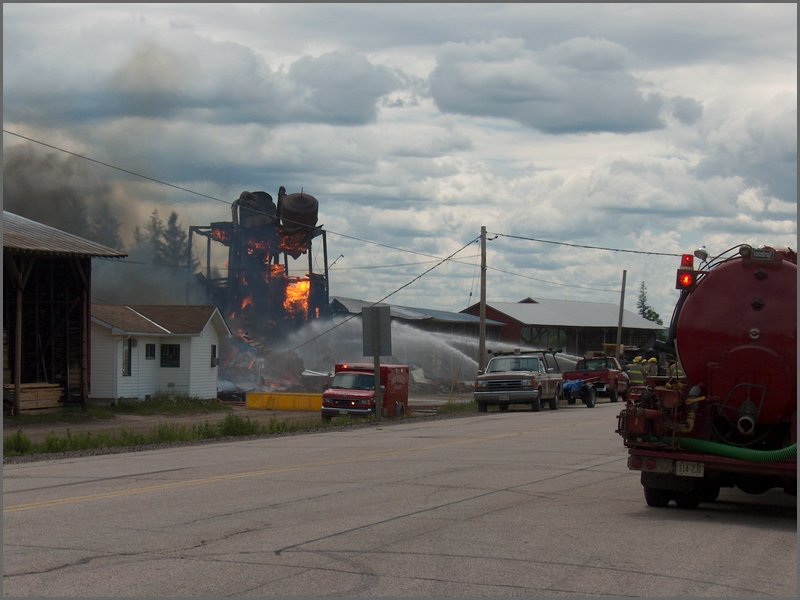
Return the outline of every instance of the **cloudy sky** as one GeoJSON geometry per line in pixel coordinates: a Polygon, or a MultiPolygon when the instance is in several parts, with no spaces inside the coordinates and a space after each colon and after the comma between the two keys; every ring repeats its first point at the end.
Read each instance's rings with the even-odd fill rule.
{"type": "MultiPolygon", "coordinates": [[[[305,191],[319,199],[319,222],[327,232],[331,294],[376,301],[400,289],[387,303],[459,311],[479,300],[479,234],[487,228],[487,301],[517,301],[525,297],[618,303],[626,271],[625,307],[634,310],[642,281],[651,307],[668,323],[677,295],[674,284],[677,255],[704,244],[713,256],[741,243],[797,247],[797,6],[790,4],[3,4],[3,102],[5,178],[9,164],[34,166],[40,183],[51,166],[58,175],[56,183],[87,199],[112,201],[125,243],[155,208],[163,218],[174,210],[184,226],[231,220],[230,204],[244,191],[305,191]]],[[[322,271],[321,247],[313,248],[314,269],[322,271]]],[[[305,273],[308,261],[303,257],[293,274],[305,273]]]]}

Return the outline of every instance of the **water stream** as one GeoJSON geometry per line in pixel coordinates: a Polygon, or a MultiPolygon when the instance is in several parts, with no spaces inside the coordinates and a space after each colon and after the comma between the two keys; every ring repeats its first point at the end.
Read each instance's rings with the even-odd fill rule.
{"type": "MultiPolygon", "coordinates": [[[[334,317],[333,319],[311,321],[286,337],[283,341],[261,351],[238,344],[237,348],[243,352],[234,364],[225,369],[221,377],[234,383],[242,389],[261,389],[280,388],[280,380],[294,377],[296,384],[301,370],[322,375],[333,373],[335,364],[343,362],[372,364],[374,359],[363,354],[362,321],[357,317],[334,317]]],[[[391,356],[380,356],[382,364],[403,364],[411,366],[412,381],[449,389],[472,386],[478,370],[478,337],[427,331],[393,319],[391,323],[391,356]]],[[[502,342],[486,341],[486,349],[493,351],[510,351],[519,346],[502,342]]],[[[558,359],[564,368],[561,354],[558,359]]]]}

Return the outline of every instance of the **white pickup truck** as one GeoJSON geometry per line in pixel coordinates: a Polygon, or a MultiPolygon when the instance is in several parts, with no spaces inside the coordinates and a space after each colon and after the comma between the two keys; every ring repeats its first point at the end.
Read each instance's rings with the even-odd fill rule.
{"type": "Polygon", "coordinates": [[[543,402],[547,402],[551,410],[557,409],[562,377],[555,355],[559,350],[531,350],[527,351],[515,350],[514,351],[495,353],[489,360],[484,371],[478,371],[475,383],[474,398],[478,405],[479,412],[487,412],[488,406],[495,405],[501,410],[507,410],[510,404],[529,404],[534,412],[540,411],[543,402]]]}

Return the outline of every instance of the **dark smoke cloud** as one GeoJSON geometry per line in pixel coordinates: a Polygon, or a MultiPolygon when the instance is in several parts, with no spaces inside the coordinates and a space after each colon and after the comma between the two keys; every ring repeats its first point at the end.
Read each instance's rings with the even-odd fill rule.
{"type": "MultiPolygon", "coordinates": [[[[133,224],[138,216],[136,208],[114,200],[113,186],[99,178],[91,166],[80,158],[43,152],[27,146],[16,146],[4,150],[3,185],[3,209],[12,213],[93,241],[105,242],[92,234],[92,220],[102,214],[104,209],[121,223],[133,224]]],[[[207,300],[204,291],[184,266],[153,265],[147,248],[134,245],[130,248],[117,247],[130,255],[122,259],[93,259],[92,264],[92,302],[118,304],[204,304],[207,300]]],[[[185,257],[175,257],[175,265],[185,264],[185,257]]]]}
{"type": "Polygon", "coordinates": [[[89,220],[92,209],[110,196],[110,186],[96,177],[81,159],[50,154],[45,154],[27,146],[4,149],[3,186],[4,210],[85,238],[89,232],[89,220]]]}

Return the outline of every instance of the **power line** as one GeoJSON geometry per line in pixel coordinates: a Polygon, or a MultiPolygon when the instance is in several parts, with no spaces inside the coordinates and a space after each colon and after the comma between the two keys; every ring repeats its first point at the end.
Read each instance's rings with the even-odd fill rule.
{"type": "MultiPolygon", "coordinates": [[[[4,128],[3,132],[66,154],[73,156],[156,183],[218,202],[231,206],[232,202],[228,201],[205,194],[123,168],[90,157],[11,131],[4,128]]],[[[434,255],[384,244],[329,230],[325,230],[329,233],[353,240],[407,253],[438,259],[442,258],[434,255]]],[[[255,208],[248,208],[252,212],[270,216],[274,216],[255,208]]],[[[286,222],[307,227],[306,224],[286,219],[282,219],[286,222]]]]}
{"type": "Polygon", "coordinates": [[[232,204],[224,200],[157,179],[126,169],[83,155],[22,135],[3,128],[3,132],[52,149],[119,171],[185,192],[229,205],[232,204]]]}
{"type": "Polygon", "coordinates": [[[528,237],[493,232],[493,235],[536,242],[567,246],[572,247],[588,249],[593,249],[618,252],[640,254],[650,255],[680,257],[681,254],[666,253],[642,251],[603,247],[576,244],[539,239],[528,237]]]}
{"type": "MultiPolygon", "coordinates": [[[[385,296],[369,305],[370,308],[382,302],[420,279],[424,276],[451,259],[457,254],[472,244],[477,242],[480,238],[476,237],[448,256],[442,259],[436,264],[406,283],[385,296]]],[[[357,316],[357,314],[353,314],[343,320],[339,323],[315,336],[312,337],[287,351],[287,352],[293,352],[317,339],[327,334],[348,322],[357,316]]]]}
{"type": "Polygon", "coordinates": [[[532,280],[563,287],[570,287],[595,291],[608,292],[612,291],[614,292],[618,292],[619,288],[598,288],[573,284],[568,284],[546,280],[520,274],[504,270],[494,267],[487,266],[487,270],[491,270],[510,275],[532,280]]]}
{"type": "MultiPolygon", "coordinates": [[[[231,206],[232,202],[221,199],[139,173],[84,155],[8,130],[4,128],[3,132],[66,154],[162,185],[181,191],[231,206]]],[[[496,232],[492,232],[492,235],[515,239],[579,248],[648,255],[669,256],[681,256],[679,254],[652,252],[584,245],[540,239],[496,232]]],[[[439,261],[440,257],[430,254],[389,245],[333,231],[327,230],[331,234],[389,249],[432,258],[439,261]]],[[[554,285],[599,291],[614,291],[614,290],[569,284],[565,284],[527,276],[492,267],[487,267],[491,270],[540,282],[554,285]]],[[[452,258],[456,253],[440,261],[436,266],[452,258]]],[[[252,212],[267,214],[263,211],[252,208],[252,212]]],[[[359,267],[365,269],[370,268],[385,268],[383,265],[373,267],[359,267]]],[[[385,267],[394,266],[404,266],[402,265],[388,265],[385,267]]],[[[348,267],[353,269],[358,267],[348,267]]]]}

